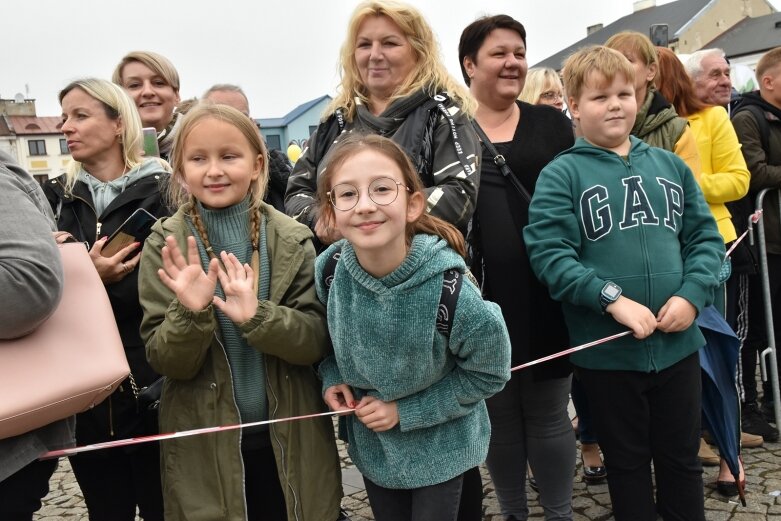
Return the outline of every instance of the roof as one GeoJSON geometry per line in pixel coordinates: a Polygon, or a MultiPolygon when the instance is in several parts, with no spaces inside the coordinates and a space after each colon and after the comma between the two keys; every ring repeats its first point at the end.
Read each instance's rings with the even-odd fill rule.
{"type": "Polygon", "coordinates": [[[633,30],[647,35],[651,26],[655,24],[667,24],[670,39],[674,40],[678,31],[683,27],[712,1],[718,0],[678,0],[673,2],[641,10],[621,18],[557,53],[538,63],[533,67],[549,67],[559,70],[566,58],[582,47],[589,45],[602,45],[612,36],[622,31],[633,30]]]}
{"type": "Polygon", "coordinates": [[[46,117],[26,116],[8,116],[8,121],[10,125],[12,132],[18,135],[24,135],[61,134],[62,118],[55,116],[46,117]]]}
{"type": "Polygon", "coordinates": [[[773,13],[755,18],[745,18],[702,48],[718,48],[723,49],[728,58],[731,58],[765,52],[781,45],[781,13],[773,13]]]}
{"type": "Polygon", "coordinates": [[[3,114],[0,114],[0,136],[11,136],[12,134],[8,125],[7,118],[7,116],[3,114]]]}
{"type": "Polygon", "coordinates": [[[306,112],[324,100],[328,100],[333,99],[328,95],[324,95],[299,105],[282,118],[261,118],[256,120],[257,124],[262,128],[275,127],[281,127],[286,126],[306,112]]]}

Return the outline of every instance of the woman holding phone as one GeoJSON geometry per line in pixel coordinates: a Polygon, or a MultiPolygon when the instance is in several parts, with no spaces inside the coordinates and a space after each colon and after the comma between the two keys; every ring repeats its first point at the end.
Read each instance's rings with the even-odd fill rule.
{"type": "Polygon", "coordinates": [[[170,61],[162,55],[147,51],[133,51],[124,56],[113,72],[112,81],[121,86],[130,94],[138,110],[143,128],[154,128],[157,134],[158,156],[168,159],[179,118],[176,108],[180,101],[179,89],[180,85],[178,72],[170,61]]]}
{"type": "MultiPolygon", "coordinates": [[[[133,228],[124,224],[139,207],[157,218],[171,214],[161,198],[161,188],[169,178],[169,165],[156,158],[144,158],[141,154],[141,120],[132,100],[122,88],[108,81],[96,79],[81,79],[71,83],[58,94],[62,109],[62,130],[73,159],[65,174],[46,183],[43,189],[55,214],[58,229],[69,233],[87,245],[96,269],[104,283],[113,308],[132,374],[105,402],[77,416],[76,441],[81,445],[156,433],[155,412],[145,414],[138,404],[137,391],[158,379],[146,361],[144,347],[139,331],[142,314],[138,298],[137,275],[138,253],[145,238],[141,236],[110,254],[104,251],[108,237],[120,228],[132,236],[133,228]]],[[[134,521],[137,506],[144,521],[163,520],[158,443],[148,443],[132,447],[111,449],[82,454],[71,458],[71,464],[84,496],[91,521],[134,521]]]]}

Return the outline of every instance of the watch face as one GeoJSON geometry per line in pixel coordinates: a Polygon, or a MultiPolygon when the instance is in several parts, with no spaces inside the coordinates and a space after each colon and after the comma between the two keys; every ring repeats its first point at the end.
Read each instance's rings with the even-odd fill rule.
{"type": "Polygon", "coordinates": [[[610,283],[605,286],[602,291],[604,296],[608,299],[615,300],[619,297],[621,293],[621,289],[617,285],[610,283]]]}

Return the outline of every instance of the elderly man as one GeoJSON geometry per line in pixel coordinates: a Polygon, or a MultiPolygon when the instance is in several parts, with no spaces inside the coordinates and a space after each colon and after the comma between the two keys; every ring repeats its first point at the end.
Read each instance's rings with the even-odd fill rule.
{"type": "Polygon", "coordinates": [[[250,115],[248,99],[242,89],[236,85],[228,84],[216,84],[208,89],[201,98],[214,102],[212,103],[227,105],[235,108],[249,117],[250,115]]]}
{"type": "Polygon", "coordinates": [[[690,55],[684,65],[694,84],[696,97],[707,104],[725,106],[729,104],[732,93],[732,84],[730,76],[730,67],[726,60],[724,50],[714,48],[700,50],[690,55]]]}

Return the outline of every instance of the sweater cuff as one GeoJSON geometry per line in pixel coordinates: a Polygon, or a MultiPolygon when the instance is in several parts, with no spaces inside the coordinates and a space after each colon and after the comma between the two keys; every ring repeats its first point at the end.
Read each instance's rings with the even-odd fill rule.
{"type": "Polygon", "coordinates": [[[682,286],[674,295],[684,298],[696,308],[698,314],[705,307],[713,303],[713,292],[708,290],[705,286],[696,281],[689,280],[685,280],[682,286]]]}
{"type": "Polygon", "coordinates": [[[422,412],[422,408],[417,395],[412,395],[397,400],[396,402],[399,419],[399,427],[402,432],[414,430],[424,426],[424,420],[422,412]]]}

